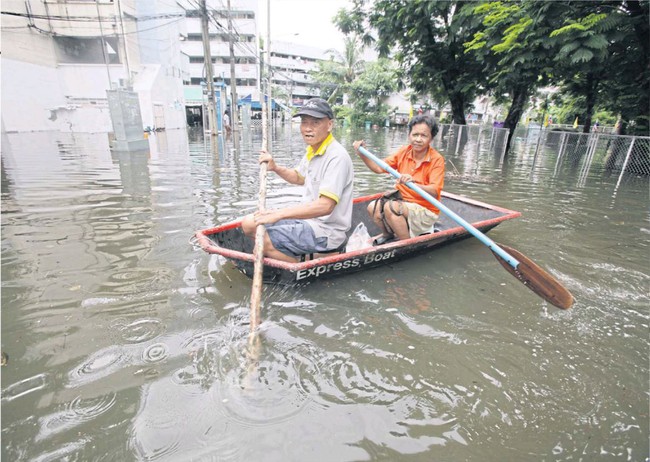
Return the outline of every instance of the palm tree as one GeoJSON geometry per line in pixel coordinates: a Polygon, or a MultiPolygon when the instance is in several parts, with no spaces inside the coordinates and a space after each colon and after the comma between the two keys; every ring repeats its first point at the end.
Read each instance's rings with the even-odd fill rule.
{"type": "Polygon", "coordinates": [[[330,54],[330,61],[320,67],[319,72],[321,81],[333,84],[333,89],[328,98],[328,102],[332,104],[341,96],[345,105],[348,97],[347,88],[357,77],[364,69],[365,62],[362,55],[363,50],[363,46],[356,36],[346,36],[344,40],[344,52],[342,53],[334,49],[328,49],[325,53],[330,54]]]}

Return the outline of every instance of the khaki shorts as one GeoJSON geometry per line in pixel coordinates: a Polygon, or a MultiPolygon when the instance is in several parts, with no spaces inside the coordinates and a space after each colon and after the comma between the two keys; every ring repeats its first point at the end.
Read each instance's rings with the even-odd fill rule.
{"type": "Polygon", "coordinates": [[[420,235],[433,232],[433,227],[439,216],[430,210],[418,204],[411,202],[402,201],[402,205],[408,208],[408,220],[410,235],[410,237],[416,237],[420,235]]]}

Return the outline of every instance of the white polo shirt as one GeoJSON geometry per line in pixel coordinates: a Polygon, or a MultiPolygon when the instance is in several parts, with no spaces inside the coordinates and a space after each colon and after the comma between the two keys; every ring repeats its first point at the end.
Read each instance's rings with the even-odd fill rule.
{"type": "Polygon", "coordinates": [[[352,161],[348,153],[340,143],[332,138],[330,142],[327,138],[322,144],[329,142],[322,154],[320,149],[309,160],[306,154],[295,168],[305,180],[304,202],[312,202],[322,195],[335,200],[337,204],[331,214],[315,218],[305,220],[312,228],[316,238],[323,237],[328,237],[327,249],[334,249],[341,245],[346,237],[346,232],[351,228],[354,172],[352,161]]]}

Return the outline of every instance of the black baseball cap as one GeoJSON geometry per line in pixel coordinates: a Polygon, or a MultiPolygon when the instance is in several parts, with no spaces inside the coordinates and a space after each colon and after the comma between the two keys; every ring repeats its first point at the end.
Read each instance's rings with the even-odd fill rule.
{"type": "Polygon", "coordinates": [[[322,118],[326,117],[330,119],[334,118],[333,112],[329,104],[324,99],[318,98],[313,98],[308,100],[296,114],[296,116],[304,115],[308,115],[317,118],[322,118]]]}

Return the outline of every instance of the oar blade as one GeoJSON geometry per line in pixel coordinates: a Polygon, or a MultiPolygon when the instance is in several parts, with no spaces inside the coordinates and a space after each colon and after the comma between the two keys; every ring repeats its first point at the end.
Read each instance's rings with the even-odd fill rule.
{"type": "Polygon", "coordinates": [[[493,252],[495,256],[504,268],[531,290],[544,299],[555,306],[562,309],[568,309],[574,304],[574,298],[570,292],[556,279],[520,252],[510,247],[499,244],[500,248],[501,247],[513,256],[520,262],[516,270],[498,255],[493,252]]]}

